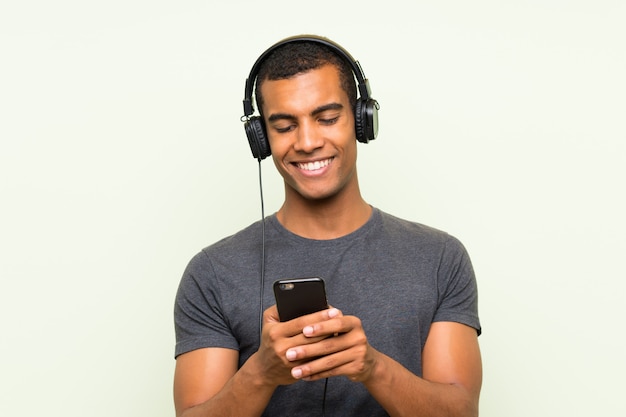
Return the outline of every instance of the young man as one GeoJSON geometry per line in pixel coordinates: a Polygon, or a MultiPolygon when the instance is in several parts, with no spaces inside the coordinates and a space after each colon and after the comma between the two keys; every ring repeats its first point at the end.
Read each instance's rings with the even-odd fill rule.
{"type": "Polygon", "coordinates": [[[265,146],[271,154],[285,184],[285,201],[277,213],[261,221],[201,251],[189,263],[178,290],[175,311],[177,337],[174,393],[177,416],[454,416],[477,416],[482,375],[477,337],[480,331],[475,280],[468,254],[457,240],[443,232],[391,216],[369,205],[360,194],[356,167],[357,140],[372,139],[372,120],[365,120],[375,109],[362,109],[367,103],[357,101],[354,77],[359,69],[341,47],[323,38],[307,37],[283,41],[268,50],[253,67],[261,126],[250,128],[269,144],[253,145],[253,154],[265,146]],[[271,288],[274,280],[316,276],[324,278],[331,308],[280,323],[271,288]],[[259,294],[263,294],[262,334],[259,328],[259,294]]]}

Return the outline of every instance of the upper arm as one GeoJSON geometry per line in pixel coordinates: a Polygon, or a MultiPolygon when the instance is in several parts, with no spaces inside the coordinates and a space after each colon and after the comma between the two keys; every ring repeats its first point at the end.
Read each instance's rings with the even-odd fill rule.
{"type": "Polygon", "coordinates": [[[180,416],[183,411],[193,406],[203,403],[218,393],[230,378],[237,372],[239,355],[236,350],[221,348],[203,348],[180,355],[176,360],[176,365],[174,379],[174,399],[176,410],[176,415],[180,416]]]}
{"type": "Polygon", "coordinates": [[[470,327],[463,324],[452,322],[433,322],[423,352],[423,376],[427,381],[458,385],[462,386],[470,395],[477,404],[482,382],[482,365],[477,333],[476,329],[470,327]]]}

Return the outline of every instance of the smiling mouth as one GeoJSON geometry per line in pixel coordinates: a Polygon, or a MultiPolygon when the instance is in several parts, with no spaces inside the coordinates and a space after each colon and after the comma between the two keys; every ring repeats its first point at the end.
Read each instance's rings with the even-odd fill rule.
{"type": "Polygon", "coordinates": [[[311,162],[297,163],[294,164],[300,169],[306,171],[314,171],[319,170],[327,166],[332,162],[332,158],[331,158],[323,160],[311,162]]]}

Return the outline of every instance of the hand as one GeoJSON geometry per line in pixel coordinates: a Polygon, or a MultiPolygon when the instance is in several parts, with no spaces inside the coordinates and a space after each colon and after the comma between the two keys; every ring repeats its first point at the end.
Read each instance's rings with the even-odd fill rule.
{"type": "Polygon", "coordinates": [[[255,355],[259,357],[258,363],[261,368],[260,372],[269,385],[288,385],[298,381],[292,375],[292,367],[304,364],[306,360],[288,359],[289,353],[294,347],[317,343],[329,336],[327,335],[313,336],[304,334],[303,330],[317,326],[341,314],[338,310],[334,309],[325,310],[297,318],[287,322],[280,322],[276,306],[273,306],[264,311],[262,336],[260,348],[255,355]]]}
{"type": "Polygon", "coordinates": [[[369,345],[360,320],[354,316],[343,316],[339,310],[332,309],[328,311],[329,320],[307,325],[301,332],[306,339],[306,343],[287,349],[285,356],[294,366],[291,372],[293,378],[311,381],[334,376],[342,375],[346,376],[353,381],[364,382],[372,375],[376,365],[378,352],[369,345]]]}

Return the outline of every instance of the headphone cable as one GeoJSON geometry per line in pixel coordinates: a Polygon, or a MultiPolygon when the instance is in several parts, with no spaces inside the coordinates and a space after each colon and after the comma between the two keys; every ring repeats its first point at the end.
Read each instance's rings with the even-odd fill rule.
{"type": "MultiPolygon", "coordinates": [[[[263,316],[264,306],[263,302],[264,296],[265,268],[265,216],[263,190],[261,158],[258,158],[258,165],[259,187],[260,193],[261,215],[262,238],[261,255],[261,268],[260,297],[259,330],[259,346],[260,346],[262,339],[263,316]]],[[[328,383],[328,378],[325,378],[322,403],[322,416],[326,417],[326,402],[328,383]]]]}
{"type": "Polygon", "coordinates": [[[261,260],[260,304],[259,323],[259,345],[261,344],[262,336],[263,316],[264,306],[263,302],[264,296],[265,268],[265,222],[263,189],[262,178],[261,158],[258,158],[258,164],[259,186],[260,192],[261,214],[262,237],[261,260]]]}
{"type": "Polygon", "coordinates": [[[326,378],[324,383],[324,387],[322,405],[322,417],[325,417],[326,415],[326,400],[327,394],[328,382],[329,378],[326,378]]]}

